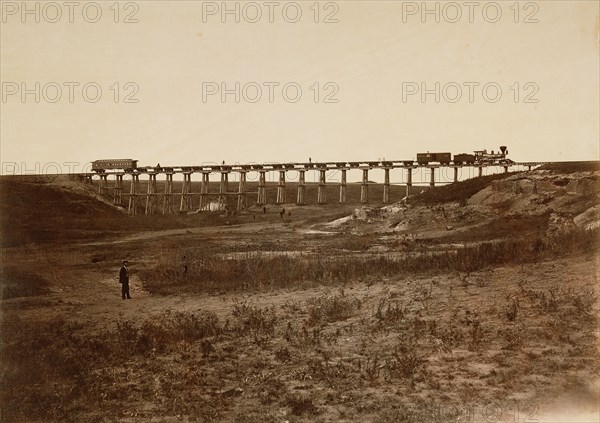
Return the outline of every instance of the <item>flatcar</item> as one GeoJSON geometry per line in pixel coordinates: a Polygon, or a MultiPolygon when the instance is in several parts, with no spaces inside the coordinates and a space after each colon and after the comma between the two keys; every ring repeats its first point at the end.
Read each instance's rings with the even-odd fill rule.
{"type": "Polygon", "coordinates": [[[451,153],[447,152],[439,153],[432,153],[426,152],[428,153],[417,153],[417,163],[421,165],[426,165],[432,162],[436,162],[442,164],[449,164],[451,160],[451,153]]]}
{"type": "Polygon", "coordinates": [[[138,160],[126,159],[107,159],[103,160],[97,160],[92,162],[92,170],[98,173],[103,173],[109,170],[123,170],[127,172],[133,171],[137,168],[137,164],[138,160]]]}

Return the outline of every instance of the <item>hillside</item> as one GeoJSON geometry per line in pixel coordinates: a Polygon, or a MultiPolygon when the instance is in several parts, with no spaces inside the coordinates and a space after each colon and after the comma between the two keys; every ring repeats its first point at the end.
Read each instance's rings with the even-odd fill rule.
{"type": "MultiPolygon", "coordinates": [[[[504,238],[545,236],[572,228],[593,229],[600,226],[600,203],[598,195],[600,191],[600,170],[581,170],[570,163],[566,171],[552,169],[493,175],[464,181],[451,185],[432,188],[405,201],[379,208],[359,208],[353,215],[324,226],[366,234],[374,232],[396,234],[409,241],[444,243],[462,243],[479,242],[504,238]]],[[[580,168],[589,169],[590,165],[586,163],[580,168]]]]}
{"type": "Polygon", "coordinates": [[[106,225],[107,222],[119,220],[123,213],[111,205],[105,203],[95,196],[92,189],[76,178],[44,176],[46,177],[0,177],[0,225],[2,245],[15,245],[53,241],[66,242],[74,238],[101,236],[106,231],[111,229],[111,225],[106,225]]]}
{"type": "MultiPolygon", "coordinates": [[[[36,178],[1,180],[2,198],[1,329],[0,400],[4,420],[18,422],[74,421],[140,423],[149,421],[382,422],[421,422],[485,421],[493,408],[495,421],[515,421],[515,409],[540,422],[556,422],[558,414],[569,416],[570,421],[588,421],[598,414],[598,279],[598,171],[566,169],[505,174],[432,189],[407,201],[361,207],[357,202],[360,185],[349,186],[353,204],[293,205],[259,207],[237,215],[221,212],[150,216],[129,216],[80,180],[36,178]],[[119,270],[123,259],[128,259],[132,300],[122,300],[119,270]]],[[[381,194],[381,186],[373,186],[373,196],[381,194]]],[[[402,190],[393,186],[397,200],[402,190]]]]}
{"type": "MultiPolygon", "coordinates": [[[[375,201],[381,197],[382,185],[372,185],[369,196],[375,200],[372,206],[362,208],[358,202],[361,187],[355,183],[348,186],[348,204],[341,206],[335,203],[337,188],[333,183],[328,188],[329,205],[298,207],[293,204],[286,204],[289,211],[294,211],[295,222],[318,223],[327,222],[327,217],[358,207],[353,220],[343,219],[325,226],[330,229],[352,227],[355,232],[391,231],[413,237],[482,240],[504,236],[516,231],[526,233],[552,231],[569,226],[592,227],[598,223],[599,162],[552,164],[531,172],[497,174],[462,181],[455,184],[430,188],[404,201],[385,206],[375,201]],[[375,227],[361,225],[375,220],[375,227]]],[[[119,234],[172,229],[183,229],[209,225],[241,224],[253,222],[262,208],[251,209],[247,212],[224,217],[221,212],[184,215],[127,216],[123,208],[113,206],[110,197],[99,197],[97,183],[93,185],[84,183],[83,179],[75,176],[37,177],[0,177],[0,224],[2,245],[20,245],[43,242],[60,242],[79,239],[101,239],[119,234]]],[[[270,203],[269,213],[261,218],[277,222],[279,207],[270,203]]],[[[316,186],[309,185],[306,192],[310,203],[316,197],[316,186]]],[[[294,184],[288,184],[287,198],[293,202],[295,189],[294,184]]],[[[392,187],[392,195],[400,198],[403,188],[392,187]]],[[[275,185],[267,189],[270,197],[275,196],[275,185]]],[[[215,183],[210,192],[217,192],[218,188],[215,183]]]]}
{"type": "MultiPolygon", "coordinates": [[[[248,182],[248,203],[251,207],[248,211],[226,215],[219,211],[207,213],[178,213],[182,181],[174,181],[174,214],[145,216],[142,208],[137,216],[128,216],[124,207],[114,206],[112,202],[112,184],[107,195],[100,197],[97,179],[91,185],[78,176],[42,176],[26,175],[28,176],[0,177],[0,218],[1,244],[6,246],[25,245],[32,243],[64,242],[68,240],[99,239],[144,231],[156,231],[220,225],[242,224],[254,222],[256,214],[260,213],[262,221],[280,222],[279,212],[283,206],[294,212],[295,219],[310,222],[325,220],[340,213],[349,212],[360,203],[360,184],[348,184],[347,193],[348,203],[342,206],[337,203],[339,188],[332,182],[327,188],[328,205],[317,206],[317,184],[308,183],[306,187],[307,206],[297,208],[293,203],[296,197],[296,183],[290,182],[286,187],[288,203],[282,206],[275,205],[277,188],[275,183],[267,183],[267,214],[263,216],[262,207],[253,206],[256,196],[256,182],[248,182]]],[[[373,204],[381,204],[383,188],[381,184],[370,185],[370,196],[373,204]]],[[[393,186],[389,198],[399,200],[404,195],[405,187],[393,186]]],[[[218,201],[219,182],[210,182],[211,201],[218,201]]],[[[230,210],[235,210],[237,199],[236,195],[230,195],[227,202],[230,210]]],[[[191,192],[200,193],[200,185],[194,181],[191,192]]],[[[143,179],[140,183],[140,192],[146,192],[147,182],[143,179]]],[[[163,182],[158,182],[157,192],[164,192],[163,182]]],[[[229,185],[229,191],[236,191],[233,180],[229,185]]],[[[199,201],[197,195],[193,200],[196,207],[199,201]]],[[[415,191],[422,189],[415,186],[415,191]]]]}

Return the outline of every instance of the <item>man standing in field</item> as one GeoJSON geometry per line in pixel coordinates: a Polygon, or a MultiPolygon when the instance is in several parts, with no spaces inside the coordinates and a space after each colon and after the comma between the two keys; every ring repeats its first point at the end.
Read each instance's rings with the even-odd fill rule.
{"type": "Polygon", "coordinates": [[[129,292],[129,284],[128,265],[128,261],[124,260],[122,266],[120,270],[119,278],[119,282],[122,286],[122,298],[123,300],[127,299],[131,299],[129,292]]]}

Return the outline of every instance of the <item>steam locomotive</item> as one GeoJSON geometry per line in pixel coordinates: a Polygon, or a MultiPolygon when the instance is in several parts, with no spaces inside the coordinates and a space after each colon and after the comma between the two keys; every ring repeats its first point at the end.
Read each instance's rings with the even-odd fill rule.
{"type": "MultiPolygon", "coordinates": [[[[468,164],[468,165],[483,164],[509,164],[514,162],[507,158],[508,150],[506,146],[500,146],[500,150],[488,152],[486,149],[474,151],[474,154],[463,153],[455,154],[452,162],[457,165],[468,164]]],[[[432,162],[446,165],[451,162],[451,153],[447,152],[441,153],[417,153],[417,163],[421,165],[426,165],[432,162]]]]}

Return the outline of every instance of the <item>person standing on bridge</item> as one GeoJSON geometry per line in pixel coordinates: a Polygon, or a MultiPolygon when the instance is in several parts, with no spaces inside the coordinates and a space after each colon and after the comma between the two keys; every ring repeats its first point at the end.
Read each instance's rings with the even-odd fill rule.
{"type": "Polygon", "coordinates": [[[127,299],[131,299],[131,297],[129,293],[129,284],[128,265],[128,261],[124,259],[119,275],[119,282],[122,286],[122,298],[123,300],[127,299]]]}

